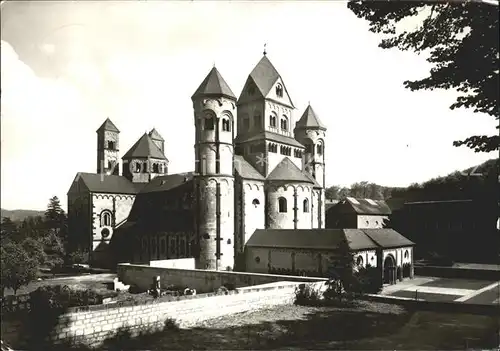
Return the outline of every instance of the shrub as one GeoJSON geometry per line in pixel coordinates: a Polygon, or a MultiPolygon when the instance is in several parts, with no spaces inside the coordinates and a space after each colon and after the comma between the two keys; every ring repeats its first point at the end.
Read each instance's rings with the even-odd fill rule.
{"type": "Polygon", "coordinates": [[[365,269],[365,267],[359,268],[358,272],[355,274],[356,282],[354,286],[353,292],[359,294],[367,293],[372,294],[377,294],[382,290],[383,284],[381,273],[378,268],[374,267],[368,265],[365,269]]]}
{"type": "Polygon", "coordinates": [[[321,298],[321,294],[319,289],[314,288],[314,286],[310,284],[300,284],[295,290],[295,304],[300,305],[314,304],[318,302],[321,298]]]}

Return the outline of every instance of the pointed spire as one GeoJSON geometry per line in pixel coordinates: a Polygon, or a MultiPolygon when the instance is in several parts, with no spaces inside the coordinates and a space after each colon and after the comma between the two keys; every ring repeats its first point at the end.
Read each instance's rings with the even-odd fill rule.
{"type": "Polygon", "coordinates": [[[309,102],[309,104],[299,121],[296,124],[296,128],[309,129],[307,128],[325,130],[327,129],[317,116],[309,102]]]}
{"type": "Polygon", "coordinates": [[[120,132],[111,120],[107,117],[103,124],[102,124],[96,132],[105,131],[110,131],[118,133],[120,133],[120,132]]]}
{"type": "Polygon", "coordinates": [[[267,54],[266,48],[267,44],[268,43],[264,43],[264,48],[263,55],[266,56],[267,54]]]}
{"type": "Polygon", "coordinates": [[[236,100],[235,96],[215,66],[214,66],[193,95],[192,99],[203,96],[224,96],[231,99],[236,100]]]}

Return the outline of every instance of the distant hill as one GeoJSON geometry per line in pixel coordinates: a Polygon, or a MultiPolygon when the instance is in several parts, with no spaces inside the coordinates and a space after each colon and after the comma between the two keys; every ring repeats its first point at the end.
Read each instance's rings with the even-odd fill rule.
{"type": "Polygon", "coordinates": [[[43,216],[44,216],[44,211],[30,210],[19,209],[15,210],[11,210],[1,209],[1,213],[0,214],[1,218],[8,217],[13,221],[21,221],[28,217],[43,216]]]}

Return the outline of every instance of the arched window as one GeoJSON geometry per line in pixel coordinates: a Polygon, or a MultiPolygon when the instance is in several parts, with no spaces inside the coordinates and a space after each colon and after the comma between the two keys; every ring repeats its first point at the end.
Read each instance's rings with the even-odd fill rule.
{"type": "Polygon", "coordinates": [[[356,263],[358,266],[362,266],[363,264],[363,260],[362,256],[358,256],[356,260],[356,263]]]}
{"type": "Polygon", "coordinates": [[[204,129],[207,130],[214,130],[215,125],[215,121],[213,116],[209,115],[207,115],[204,120],[204,129]]]}
{"type": "Polygon", "coordinates": [[[408,259],[409,255],[409,251],[407,250],[405,250],[404,254],[404,258],[407,259],[408,259]]]}
{"type": "Polygon", "coordinates": [[[154,163],[153,166],[153,173],[160,173],[159,165],[158,163],[154,163]]]}
{"type": "Polygon", "coordinates": [[[278,84],[276,87],[276,95],[279,97],[283,97],[283,86],[282,88],[281,84],[278,84]]]}
{"type": "Polygon", "coordinates": [[[303,212],[308,213],[309,211],[309,203],[308,199],[304,199],[303,202],[303,212]]]}
{"type": "Polygon", "coordinates": [[[108,147],[107,148],[111,150],[115,150],[115,142],[113,141],[108,141],[107,144],[108,147]]]}
{"type": "Polygon", "coordinates": [[[269,121],[270,127],[271,127],[275,128],[276,126],[276,116],[272,115],[269,117],[269,121]]]}
{"type": "Polygon", "coordinates": [[[286,213],[287,211],[287,201],[284,197],[280,197],[278,200],[278,205],[280,214],[281,213],[286,213]]]}
{"type": "Polygon", "coordinates": [[[322,155],[323,153],[323,146],[320,142],[318,145],[317,143],[317,153],[318,155],[322,155]]]}
{"type": "Polygon", "coordinates": [[[111,226],[111,212],[110,212],[107,210],[106,210],[101,213],[101,226],[111,226]]]}
{"type": "Polygon", "coordinates": [[[285,116],[284,115],[281,119],[281,123],[280,125],[282,130],[284,131],[288,131],[288,118],[285,116]]]}
{"type": "Polygon", "coordinates": [[[223,118],[222,123],[222,130],[228,132],[231,130],[230,125],[230,120],[226,118],[223,118]]]}
{"type": "Polygon", "coordinates": [[[140,162],[136,162],[135,165],[135,171],[136,173],[140,173],[142,169],[141,163],[140,162]]]}

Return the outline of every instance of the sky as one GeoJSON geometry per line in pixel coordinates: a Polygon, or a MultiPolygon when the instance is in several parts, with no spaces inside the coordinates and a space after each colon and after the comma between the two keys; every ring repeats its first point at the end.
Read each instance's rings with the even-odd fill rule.
{"type": "Polygon", "coordinates": [[[169,173],[192,171],[194,167],[194,121],[191,96],[214,65],[238,97],[248,75],[261,58],[265,42],[268,57],[278,70],[295,105],[294,117],[297,121],[309,102],[328,129],[325,143],[327,184],[345,186],[364,180],[387,186],[405,186],[472,166],[497,156],[454,147],[451,142],[470,136],[495,133],[495,120],[489,116],[474,113],[470,110],[448,110],[457,97],[454,91],[411,92],[403,87],[403,81],[426,77],[430,67],[423,56],[395,50],[382,50],[378,46],[381,37],[368,31],[368,23],[354,16],[342,1],[211,2],[207,1],[93,2],[8,1],[1,6],[1,207],[7,209],[45,209],[50,197],[58,196],[66,209],[66,194],[77,172],[96,172],[96,131],[108,116],[120,130],[121,157],[143,133],[155,127],[166,140],[166,155],[170,162],[169,173]]]}

